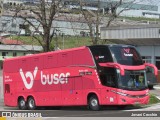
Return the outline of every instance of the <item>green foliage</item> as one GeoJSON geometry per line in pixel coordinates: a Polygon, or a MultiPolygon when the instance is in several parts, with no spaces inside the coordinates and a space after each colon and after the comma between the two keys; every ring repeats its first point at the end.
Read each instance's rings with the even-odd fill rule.
{"type": "MultiPolygon", "coordinates": [[[[64,49],[69,48],[77,47],[82,46],[89,45],[93,44],[91,43],[91,39],[88,37],[84,37],[76,36],[78,37],[74,36],[76,37],[68,36],[64,36],[64,49]]],[[[61,36],[59,39],[59,46],[62,50],[63,48],[63,39],[61,36]]]]}
{"type": "MultiPolygon", "coordinates": [[[[74,36],[64,36],[64,38],[61,36],[56,37],[58,38],[54,37],[52,40],[52,41],[50,45],[51,50],[56,46],[57,46],[61,49],[65,49],[70,48],[82,46],[91,45],[92,43],[90,37],[86,37],[74,36]],[[63,42],[64,40],[64,44],[63,42]]],[[[19,40],[24,42],[24,44],[31,45],[40,45],[38,41],[34,38],[31,36],[11,36],[10,39],[12,39],[19,40]]]]}
{"type": "Polygon", "coordinates": [[[149,104],[155,104],[160,102],[160,101],[155,95],[151,94],[150,95],[149,104]]]}
{"type": "MultiPolygon", "coordinates": [[[[54,47],[58,46],[60,49],[64,49],[77,47],[91,45],[93,44],[90,37],[73,36],[64,36],[64,38],[61,36],[57,36],[59,37],[54,37],[52,40],[51,44],[50,45],[51,51],[54,47]],[[64,40],[64,44],[63,42],[64,40]]],[[[31,36],[12,36],[8,38],[10,39],[19,40],[24,42],[24,44],[31,45],[40,45],[40,44],[36,39],[31,36]]],[[[110,42],[108,41],[99,40],[98,43],[99,44],[110,44],[110,42]]],[[[40,39],[41,39],[43,38],[39,38],[41,37],[37,35],[36,37],[40,39]]]]}
{"type": "Polygon", "coordinates": [[[38,41],[31,36],[10,36],[9,39],[18,40],[22,41],[23,42],[25,43],[23,44],[30,45],[40,45],[38,41]]]}
{"type": "Polygon", "coordinates": [[[123,18],[135,21],[160,21],[160,19],[156,18],[152,18],[140,17],[126,17],[128,16],[125,17],[119,16],[119,18],[123,18]]]}

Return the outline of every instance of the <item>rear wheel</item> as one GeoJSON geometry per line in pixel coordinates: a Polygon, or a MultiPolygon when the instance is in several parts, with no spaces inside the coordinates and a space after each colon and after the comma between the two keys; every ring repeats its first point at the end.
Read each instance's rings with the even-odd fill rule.
{"type": "Polygon", "coordinates": [[[24,99],[25,98],[19,98],[18,103],[18,108],[22,110],[25,110],[27,108],[26,103],[24,99]]]}
{"type": "Polygon", "coordinates": [[[96,111],[101,109],[100,108],[100,107],[98,99],[96,95],[92,95],[89,99],[88,103],[89,109],[96,111]]]}
{"type": "Polygon", "coordinates": [[[27,105],[29,110],[33,110],[36,109],[36,105],[35,101],[33,97],[30,97],[28,100],[27,105]]]}

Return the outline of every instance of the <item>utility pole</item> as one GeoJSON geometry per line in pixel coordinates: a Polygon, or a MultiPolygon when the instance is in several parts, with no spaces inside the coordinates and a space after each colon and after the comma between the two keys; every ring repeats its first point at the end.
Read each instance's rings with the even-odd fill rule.
{"type": "Polygon", "coordinates": [[[63,50],[64,48],[64,35],[66,34],[62,33],[62,37],[63,45],[63,50]]]}

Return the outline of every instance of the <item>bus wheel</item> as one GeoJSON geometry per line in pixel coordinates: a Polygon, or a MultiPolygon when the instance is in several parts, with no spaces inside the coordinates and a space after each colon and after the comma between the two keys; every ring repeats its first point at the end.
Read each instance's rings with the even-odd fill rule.
{"type": "Polygon", "coordinates": [[[96,95],[92,95],[89,99],[88,104],[90,109],[96,111],[100,109],[100,107],[98,99],[96,95]]]}
{"type": "Polygon", "coordinates": [[[33,97],[29,97],[27,104],[29,110],[34,110],[36,107],[35,101],[33,97]]]}
{"type": "Polygon", "coordinates": [[[26,103],[24,99],[25,98],[20,97],[22,98],[19,98],[18,103],[18,108],[22,110],[24,110],[28,107],[26,107],[26,103]]]}

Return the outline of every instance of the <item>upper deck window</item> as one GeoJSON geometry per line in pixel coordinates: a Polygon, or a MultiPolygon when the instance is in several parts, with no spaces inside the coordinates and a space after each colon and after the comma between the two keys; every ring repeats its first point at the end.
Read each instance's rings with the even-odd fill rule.
{"type": "Polygon", "coordinates": [[[116,62],[123,65],[132,65],[130,66],[135,65],[142,65],[143,63],[142,59],[139,54],[134,47],[129,47],[117,46],[114,46],[110,47],[110,48],[112,55],[113,58],[115,62],[116,62]]]}
{"type": "Polygon", "coordinates": [[[91,46],[90,49],[94,58],[97,63],[104,63],[109,62],[113,62],[113,60],[110,52],[107,46],[91,46]]]}

